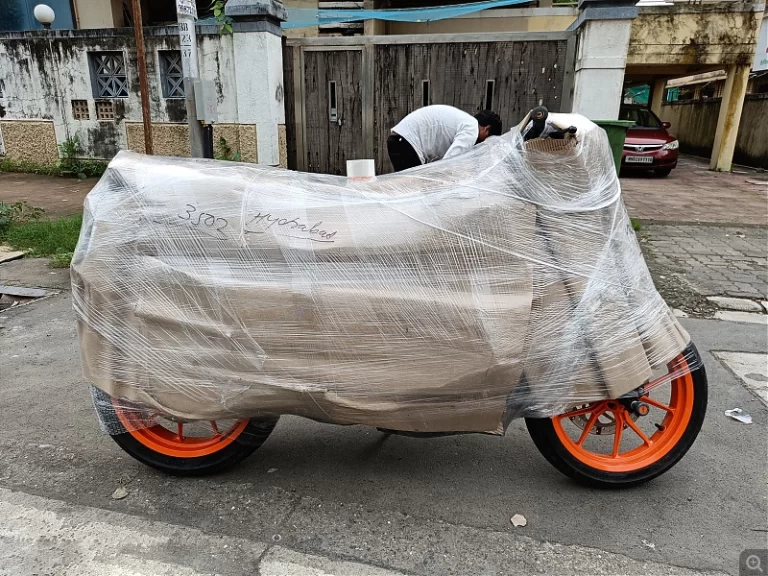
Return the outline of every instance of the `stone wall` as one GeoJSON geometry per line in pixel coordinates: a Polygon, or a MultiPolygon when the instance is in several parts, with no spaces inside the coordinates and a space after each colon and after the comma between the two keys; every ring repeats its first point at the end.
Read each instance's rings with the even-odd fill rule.
{"type": "Polygon", "coordinates": [[[14,121],[1,120],[0,125],[0,130],[5,157],[18,162],[28,162],[47,165],[54,164],[58,159],[58,149],[53,121],[30,121],[26,120],[14,121]]]}
{"type": "MultiPolygon", "coordinates": [[[[681,152],[707,157],[710,157],[712,151],[720,106],[720,98],[701,101],[693,101],[669,103],[662,106],[661,119],[672,123],[670,132],[679,139],[681,152]]],[[[768,124],[764,120],[768,115],[768,95],[748,95],[744,103],[734,157],[734,163],[757,167],[768,168],[768,124]]]]}
{"type": "MultiPolygon", "coordinates": [[[[256,126],[241,124],[215,124],[214,129],[214,149],[217,154],[221,151],[220,144],[220,138],[224,138],[227,147],[234,153],[239,152],[241,162],[257,162],[256,126]]],[[[165,156],[190,156],[187,124],[167,124],[153,124],[152,131],[153,138],[154,154],[165,156]]],[[[144,153],[145,149],[143,124],[139,122],[126,122],[127,149],[138,152],[144,153]]]]}

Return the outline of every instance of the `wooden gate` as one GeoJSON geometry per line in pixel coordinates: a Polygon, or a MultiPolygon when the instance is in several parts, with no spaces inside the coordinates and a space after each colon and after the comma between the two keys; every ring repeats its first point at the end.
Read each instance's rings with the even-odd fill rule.
{"type": "Polygon", "coordinates": [[[284,55],[290,63],[285,72],[292,74],[291,86],[286,78],[286,97],[288,105],[286,111],[287,137],[296,141],[294,145],[289,144],[289,166],[303,171],[344,175],[346,159],[360,158],[364,127],[363,120],[362,47],[309,46],[297,49],[287,46],[284,55]]]}
{"type": "Polygon", "coordinates": [[[484,109],[492,109],[501,115],[505,131],[519,122],[528,110],[542,103],[552,111],[570,111],[575,45],[574,37],[571,32],[387,36],[344,38],[300,38],[287,40],[284,54],[286,85],[286,123],[289,167],[305,171],[344,174],[346,159],[376,158],[377,174],[391,171],[386,149],[386,139],[392,127],[411,111],[428,104],[449,104],[473,114],[484,109]]]}

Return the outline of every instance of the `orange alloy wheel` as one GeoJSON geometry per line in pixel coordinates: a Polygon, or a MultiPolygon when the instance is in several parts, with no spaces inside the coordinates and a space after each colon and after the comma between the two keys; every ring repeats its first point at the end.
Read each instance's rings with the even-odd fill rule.
{"type": "Polygon", "coordinates": [[[142,427],[141,421],[135,412],[115,404],[115,411],[121,423],[134,439],[147,448],[157,453],[176,458],[194,458],[207,456],[218,452],[233,443],[243,432],[249,423],[247,419],[236,422],[223,432],[218,429],[215,421],[211,421],[211,434],[207,436],[184,436],[184,423],[176,423],[177,430],[174,432],[159,424],[149,427],[142,427]]]}
{"type": "Polygon", "coordinates": [[[652,399],[646,391],[637,399],[666,413],[661,423],[652,434],[648,435],[639,427],[630,411],[618,400],[599,401],[552,418],[552,423],[557,437],[568,452],[580,462],[592,468],[606,472],[619,473],[633,472],[647,467],[659,461],[675,447],[687,429],[694,408],[694,383],[686,361],[682,355],[669,363],[670,372],[675,374],[669,382],[671,387],[668,404],[652,399]],[[613,438],[612,449],[600,452],[587,449],[584,444],[591,432],[597,428],[601,416],[613,419],[613,438]],[[586,419],[586,423],[579,437],[574,439],[566,430],[563,424],[578,418],[586,419]],[[621,452],[622,437],[626,434],[636,434],[640,445],[621,452]]]}

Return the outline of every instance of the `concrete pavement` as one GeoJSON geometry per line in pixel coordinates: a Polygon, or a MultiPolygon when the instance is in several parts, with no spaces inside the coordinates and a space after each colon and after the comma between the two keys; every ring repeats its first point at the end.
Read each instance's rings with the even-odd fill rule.
{"type": "Polygon", "coordinates": [[[512,424],[506,437],[465,436],[428,440],[384,436],[369,428],[328,426],[296,418],[284,418],[262,449],[230,473],[203,479],[172,479],[134,462],[100,432],[80,370],[69,292],[0,314],[0,567],[13,576],[44,574],[263,574],[406,574],[429,576],[519,574],[737,574],[741,549],[766,547],[767,515],[765,438],[768,410],[711,352],[738,351],[766,354],[765,327],[710,320],[683,320],[703,354],[710,378],[710,410],[701,435],[689,454],[671,472],[636,490],[609,492],[583,489],[560,475],[537,453],[520,420],[512,424]],[[739,406],[755,418],[752,426],[728,419],[723,411],[739,406]],[[525,528],[513,528],[509,518],[519,512],[529,520],[525,528]],[[127,489],[128,497],[114,501],[110,495],[120,485],[127,489]],[[40,563],[60,557],[59,568],[40,563]]]}
{"type": "Polygon", "coordinates": [[[696,224],[732,224],[758,226],[768,226],[768,175],[767,171],[735,166],[732,173],[709,171],[708,160],[682,154],[676,169],[666,178],[656,178],[650,173],[622,174],[621,183],[624,200],[631,216],[648,221],[696,224]]]}

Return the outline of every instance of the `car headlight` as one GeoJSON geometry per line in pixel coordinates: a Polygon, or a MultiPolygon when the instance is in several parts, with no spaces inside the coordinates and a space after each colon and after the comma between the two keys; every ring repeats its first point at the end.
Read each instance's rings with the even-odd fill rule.
{"type": "Polygon", "coordinates": [[[664,150],[675,150],[679,148],[679,141],[677,140],[673,140],[673,141],[666,143],[663,147],[664,150]]]}

